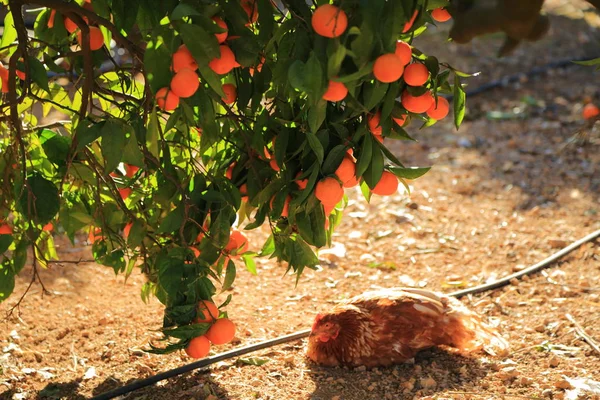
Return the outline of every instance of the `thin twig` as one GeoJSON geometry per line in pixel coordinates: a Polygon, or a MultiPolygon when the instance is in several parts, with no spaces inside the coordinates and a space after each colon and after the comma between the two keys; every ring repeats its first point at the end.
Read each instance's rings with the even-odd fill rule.
{"type": "Polygon", "coordinates": [[[585,342],[587,342],[590,346],[594,350],[600,355],[600,346],[591,336],[587,334],[582,326],[568,313],[564,315],[575,327],[576,332],[583,338],[585,342]]]}

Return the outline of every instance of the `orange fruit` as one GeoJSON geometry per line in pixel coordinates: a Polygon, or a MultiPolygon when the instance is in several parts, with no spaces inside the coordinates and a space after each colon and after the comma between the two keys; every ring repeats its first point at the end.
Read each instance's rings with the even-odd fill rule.
{"type": "Polygon", "coordinates": [[[414,63],[407,66],[404,71],[404,80],[408,85],[413,86],[420,86],[424,84],[429,78],[429,72],[426,66],[422,64],[418,63],[414,63]]]}
{"type": "Polygon", "coordinates": [[[370,131],[373,135],[381,135],[382,133],[382,128],[380,124],[380,118],[381,114],[379,110],[374,114],[370,114],[368,117],[367,123],[370,131]]]}
{"type": "Polygon", "coordinates": [[[448,100],[442,97],[437,97],[437,106],[435,101],[426,112],[429,117],[436,120],[440,120],[447,116],[449,111],[449,104],[448,100]]]}
{"type": "Polygon", "coordinates": [[[1,92],[4,93],[8,93],[9,89],[8,85],[9,71],[3,66],[1,62],[0,63],[0,79],[2,87],[1,92]]]}
{"type": "Polygon", "coordinates": [[[225,175],[226,177],[227,178],[231,180],[232,179],[232,175],[234,167],[236,166],[236,162],[233,162],[228,168],[226,171],[225,175]]]}
{"type": "Polygon", "coordinates": [[[11,235],[13,232],[11,226],[5,223],[0,225],[0,235],[11,235]]]}
{"type": "Polygon", "coordinates": [[[186,353],[189,357],[197,359],[206,357],[209,353],[211,344],[207,336],[203,335],[198,337],[193,338],[188,345],[185,350],[186,353]]]}
{"type": "Polygon", "coordinates": [[[47,27],[51,29],[52,28],[54,27],[56,11],[55,9],[52,9],[50,13],[49,19],[48,20],[47,27]]]}
{"type": "Polygon", "coordinates": [[[584,119],[591,119],[600,115],[600,110],[597,106],[592,103],[587,103],[583,108],[582,114],[584,119]]]}
{"type": "Polygon", "coordinates": [[[357,176],[353,176],[353,177],[344,183],[343,186],[345,188],[351,188],[359,185],[360,182],[359,181],[356,177],[357,176]]]}
{"type": "Polygon", "coordinates": [[[208,300],[201,300],[198,305],[196,323],[209,323],[214,321],[218,319],[219,314],[219,310],[217,306],[212,301],[208,300]]]}
{"type": "Polygon", "coordinates": [[[404,91],[401,96],[401,102],[403,107],[407,110],[414,113],[422,113],[427,111],[433,103],[434,101],[433,97],[429,91],[427,91],[423,94],[419,96],[412,96],[408,91],[404,91]]]}
{"type": "Polygon", "coordinates": [[[343,187],[338,180],[332,177],[326,177],[321,180],[316,184],[315,193],[316,198],[322,202],[326,206],[333,206],[342,200],[344,193],[343,187]]]}
{"type": "Polygon", "coordinates": [[[127,240],[130,233],[131,228],[133,224],[133,222],[128,222],[130,223],[127,223],[123,230],[123,238],[127,240]]]}
{"type": "Polygon", "coordinates": [[[406,65],[410,63],[412,56],[412,49],[410,45],[404,42],[399,40],[396,44],[396,48],[395,53],[400,59],[403,65],[406,65]]]}
{"type": "Polygon", "coordinates": [[[279,172],[281,168],[280,167],[277,163],[276,159],[274,158],[272,158],[269,163],[271,167],[275,172],[279,172]]]}
{"type": "Polygon", "coordinates": [[[125,164],[125,169],[126,173],[125,175],[130,178],[134,176],[139,170],[140,168],[136,166],[128,164],[125,164]]]}
{"type": "Polygon", "coordinates": [[[304,190],[306,187],[308,183],[308,178],[303,179],[299,179],[299,176],[303,175],[301,171],[296,174],[296,178],[295,182],[297,186],[298,186],[300,190],[304,190]]]}
{"type": "Polygon", "coordinates": [[[258,8],[254,0],[242,0],[241,5],[248,16],[249,21],[250,22],[245,25],[248,25],[257,21],[258,17],[258,8]]]}
{"type": "Polygon", "coordinates": [[[402,76],[404,70],[404,66],[401,59],[394,53],[388,53],[380,56],[376,59],[373,68],[373,73],[376,79],[384,83],[388,83],[396,81],[402,76]]]}
{"type": "Polygon", "coordinates": [[[88,243],[91,244],[95,243],[96,241],[101,240],[103,239],[101,227],[91,227],[89,232],[88,239],[88,243]]]}
{"type": "Polygon", "coordinates": [[[436,21],[439,22],[445,22],[451,19],[451,15],[450,14],[445,8],[441,7],[440,8],[434,9],[431,13],[432,18],[436,21]]]}
{"type": "MultiPolygon", "coordinates": [[[[284,205],[281,213],[281,217],[288,217],[289,213],[289,205],[291,200],[291,196],[288,195],[285,199],[284,201],[284,205]]],[[[271,209],[273,209],[273,205],[275,198],[275,196],[271,199],[270,204],[271,209]]]]}
{"type": "MultiPolygon", "coordinates": [[[[100,29],[101,28],[91,26],[89,29],[89,40],[90,50],[94,51],[98,50],[104,46],[104,37],[100,29]]],[[[84,43],[83,42],[83,36],[81,30],[77,34],[77,39],[80,44],[84,43]]]]}
{"type": "Polygon", "coordinates": [[[245,235],[241,232],[237,230],[233,230],[230,235],[229,241],[226,247],[225,246],[225,251],[231,252],[237,250],[238,253],[245,253],[248,249],[248,240],[245,235]]]}
{"type": "Polygon", "coordinates": [[[409,31],[412,27],[416,19],[418,14],[418,10],[415,10],[413,14],[413,15],[409,21],[405,23],[404,27],[402,32],[405,33],[409,31]]]}
{"type": "Polygon", "coordinates": [[[201,252],[195,247],[191,246],[187,247],[190,249],[196,258],[200,256],[201,252]]]}
{"type": "Polygon", "coordinates": [[[193,70],[189,69],[181,69],[174,75],[171,81],[170,86],[172,92],[176,95],[181,98],[187,98],[193,96],[198,89],[200,84],[198,75],[193,70]]]}
{"type": "Polygon", "coordinates": [[[241,197],[241,201],[248,201],[247,190],[247,184],[243,183],[239,188],[240,193],[241,197]]]}
{"type": "Polygon", "coordinates": [[[403,126],[407,119],[408,115],[406,114],[402,115],[402,116],[397,118],[393,117],[392,118],[399,126],[403,126]]]}
{"type": "Polygon", "coordinates": [[[158,90],[156,94],[157,105],[161,109],[165,111],[171,111],[177,108],[179,104],[179,97],[166,87],[165,87],[158,90]]]}
{"type": "Polygon", "coordinates": [[[120,195],[123,200],[125,200],[129,197],[132,192],[132,189],[130,188],[121,188],[119,189],[118,190],[120,195]]]}
{"type": "Polygon", "coordinates": [[[255,71],[261,72],[265,61],[265,57],[263,56],[261,56],[261,60],[257,65],[256,67],[250,67],[249,70],[250,75],[253,76],[255,71]]]}
{"type": "Polygon", "coordinates": [[[225,97],[221,100],[226,104],[231,104],[235,102],[237,98],[237,90],[236,86],[230,83],[227,83],[222,86],[223,91],[225,92],[225,97]]]}
{"type": "Polygon", "coordinates": [[[228,33],[228,27],[226,23],[220,17],[216,16],[215,15],[212,19],[218,26],[226,30],[225,32],[221,33],[215,33],[215,37],[217,38],[218,43],[222,43],[227,39],[228,33]]]}
{"type": "Polygon", "coordinates": [[[346,96],[348,92],[347,87],[343,83],[334,81],[329,81],[328,87],[326,91],[321,98],[328,101],[335,102],[343,100],[346,96]]]}
{"type": "Polygon", "coordinates": [[[241,66],[237,62],[234,54],[232,50],[228,46],[224,45],[220,45],[220,56],[210,61],[208,65],[215,73],[220,74],[226,74],[230,72],[233,68],[241,66]]]}
{"type": "Polygon", "coordinates": [[[397,192],[398,186],[398,178],[392,173],[388,171],[384,171],[379,181],[372,190],[372,193],[377,194],[383,196],[388,196],[393,194],[397,192]]]}
{"type": "Polygon", "coordinates": [[[53,229],[53,224],[50,222],[47,223],[47,224],[43,226],[42,230],[44,231],[51,232],[53,229]]]}
{"type": "Polygon", "coordinates": [[[356,170],[356,166],[350,155],[346,155],[336,170],[335,173],[339,180],[343,183],[345,183],[351,179],[355,178],[356,170]]]}
{"type": "Polygon", "coordinates": [[[374,135],[374,138],[381,143],[383,143],[384,139],[384,137],[379,135],[374,135]]]}
{"type": "Polygon", "coordinates": [[[198,67],[196,62],[191,53],[185,44],[182,44],[178,49],[172,56],[172,70],[176,73],[183,69],[189,69],[195,71],[198,67]]]}
{"type": "MultiPolygon", "coordinates": [[[[65,28],[69,33],[70,34],[74,32],[78,29],[78,26],[75,24],[76,23],[67,17],[63,17],[65,18],[63,19],[65,28]]],[[[85,23],[88,23],[88,21],[87,17],[82,17],[85,23]]]]}
{"type": "Polygon", "coordinates": [[[226,318],[221,318],[216,321],[211,327],[206,334],[206,336],[212,344],[219,345],[224,344],[230,342],[234,338],[236,330],[235,324],[230,320],[226,318]]]}
{"type": "Polygon", "coordinates": [[[348,26],[348,19],[346,13],[338,7],[330,4],[325,4],[318,7],[314,12],[311,19],[311,25],[317,34],[325,37],[332,38],[338,37],[342,35],[348,26]]]}

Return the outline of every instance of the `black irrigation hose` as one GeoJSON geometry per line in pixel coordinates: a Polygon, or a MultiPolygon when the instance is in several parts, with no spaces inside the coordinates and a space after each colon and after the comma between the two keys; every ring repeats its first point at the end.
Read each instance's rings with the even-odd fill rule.
{"type": "MultiPolygon", "coordinates": [[[[252,352],[307,337],[310,333],[310,329],[305,329],[294,333],[229,351],[210,357],[140,380],[135,381],[130,384],[103,393],[92,398],[91,400],[108,400],[151,385],[163,380],[177,376],[190,371],[208,366],[220,361],[240,356],[252,352]]],[[[451,293],[448,295],[459,298],[471,294],[475,294],[499,288],[510,284],[512,280],[535,273],[547,267],[552,263],[586,243],[600,237],[600,230],[597,230],[548,257],[540,262],[521,271],[494,282],[451,293]]]]}

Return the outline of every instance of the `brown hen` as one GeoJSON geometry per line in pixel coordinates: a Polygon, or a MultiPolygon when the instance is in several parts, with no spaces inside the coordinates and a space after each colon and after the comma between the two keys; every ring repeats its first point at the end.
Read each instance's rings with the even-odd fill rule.
{"type": "Polygon", "coordinates": [[[468,352],[484,348],[489,354],[502,353],[508,351],[508,343],[492,328],[484,323],[479,316],[469,310],[459,300],[442,294],[420,289],[406,288],[402,289],[369,292],[350,299],[333,307],[331,311],[317,315],[308,341],[307,356],[316,363],[327,366],[364,366],[368,367],[385,366],[403,362],[415,356],[418,351],[438,345],[444,345],[453,347],[463,352],[468,352]]]}

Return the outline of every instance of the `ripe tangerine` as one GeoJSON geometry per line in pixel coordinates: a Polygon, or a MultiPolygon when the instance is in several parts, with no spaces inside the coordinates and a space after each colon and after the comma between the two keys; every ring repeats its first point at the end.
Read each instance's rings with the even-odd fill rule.
{"type": "Polygon", "coordinates": [[[582,112],[584,120],[585,119],[591,119],[600,115],[600,110],[597,106],[592,103],[589,103],[584,106],[582,112]]]}
{"type": "Polygon", "coordinates": [[[246,26],[256,22],[258,18],[258,8],[254,0],[242,0],[241,5],[248,16],[249,21],[246,25],[246,26]]]}
{"type": "Polygon", "coordinates": [[[226,104],[231,104],[235,102],[237,98],[237,90],[236,86],[230,83],[227,83],[222,86],[222,88],[226,96],[222,98],[222,101],[226,104]]]}
{"type": "Polygon", "coordinates": [[[311,24],[313,28],[318,35],[330,38],[338,37],[342,35],[348,26],[348,19],[346,13],[338,7],[330,4],[325,4],[318,7],[314,12],[311,19],[311,24]]]}
{"type": "Polygon", "coordinates": [[[355,176],[353,176],[353,177],[344,183],[343,186],[345,188],[351,188],[359,185],[359,179],[355,176]]]}
{"type": "Polygon", "coordinates": [[[338,180],[332,177],[326,177],[321,180],[316,184],[315,191],[315,195],[317,199],[321,201],[324,206],[333,206],[342,200],[344,193],[343,187],[338,180]]]}
{"type": "MultiPolygon", "coordinates": [[[[104,37],[100,28],[91,26],[89,29],[89,40],[90,50],[94,51],[98,50],[104,46],[104,37]]],[[[78,43],[83,44],[83,36],[80,30],[77,34],[78,43]]]]}
{"type": "Polygon", "coordinates": [[[123,230],[123,238],[127,240],[130,233],[131,227],[132,229],[133,222],[128,222],[130,223],[127,223],[123,230]]]}
{"type": "Polygon", "coordinates": [[[208,65],[215,73],[220,74],[226,74],[230,72],[233,68],[241,66],[237,62],[234,54],[232,50],[228,46],[224,45],[220,45],[220,56],[210,61],[208,65]]]}
{"type": "Polygon", "coordinates": [[[431,13],[432,18],[436,21],[439,22],[445,22],[451,19],[451,15],[450,14],[445,8],[441,7],[440,8],[434,9],[431,13]]]}
{"type": "Polygon", "coordinates": [[[196,323],[209,323],[214,321],[218,318],[219,314],[219,310],[217,306],[212,301],[206,300],[201,300],[198,305],[196,323]]]}
{"type": "Polygon", "coordinates": [[[342,183],[346,183],[353,178],[355,178],[356,170],[356,166],[350,155],[346,155],[338,167],[335,172],[336,175],[342,183]]]}
{"type": "Polygon", "coordinates": [[[228,34],[228,27],[226,23],[220,17],[216,16],[215,15],[212,19],[218,26],[226,30],[224,31],[226,32],[219,33],[215,33],[215,37],[216,37],[219,44],[224,42],[227,38],[228,34]]]}
{"type": "Polygon", "coordinates": [[[437,106],[435,101],[426,112],[429,117],[436,120],[440,120],[447,116],[449,112],[449,103],[447,99],[442,97],[437,97],[437,106]]]}
{"type": "Polygon", "coordinates": [[[396,48],[395,53],[400,59],[403,65],[406,65],[410,63],[412,56],[412,49],[410,45],[404,42],[399,40],[396,44],[396,48]]]}
{"type": "Polygon", "coordinates": [[[199,67],[186,45],[182,44],[178,49],[172,56],[172,70],[176,73],[183,69],[189,69],[194,71],[199,67]]]}
{"type": "Polygon", "coordinates": [[[404,71],[404,66],[401,59],[394,53],[388,53],[380,56],[376,59],[373,68],[373,73],[376,79],[384,83],[388,83],[396,81],[401,77],[404,71]]]}
{"type": "Polygon", "coordinates": [[[398,186],[398,180],[396,176],[392,173],[388,171],[384,171],[379,181],[372,190],[372,193],[377,194],[383,196],[388,196],[393,194],[397,192],[398,186]]]}
{"type": "Polygon", "coordinates": [[[374,114],[370,114],[368,117],[367,122],[370,132],[374,135],[378,136],[382,134],[382,129],[383,129],[380,123],[381,112],[379,111],[378,111],[374,114]]]}
{"type": "Polygon", "coordinates": [[[424,84],[429,78],[429,72],[427,68],[424,64],[418,63],[414,63],[407,66],[404,71],[404,80],[408,85],[413,86],[420,86],[424,84]]]}
{"type": "Polygon", "coordinates": [[[306,187],[308,183],[308,178],[303,179],[299,179],[299,178],[302,174],[302,171],[300,171],[296,174],[295,178],[296,178],[295,182],[297,186],[298,186],[300,190],[304,190],[306,187]]]}
{"type": "Polygon", "coordinates": [[[0,235],[11,235],[13,232],[12,227],[8,224],[5,223],[5,224],[0,225],[0,235]]]}
{"type": "Polygon", "coordinates": [[[403,33],[405,33],[409,31],[412,27],[418,15],[418,10],[415,10],[412,17],[411,18],[408,22],[406,22],[403,29],[403,33]]]}
{"type": "Polygon", "coordinates": [[[207,336],[203,335],[198,337],[193,338],[188,345],[185,350],[186,353],[189,357],[197,359],[206,357],[209,353],[211,344],[207,336]]]}
{"type": "Polygon", "coordinates": [[[216,321],[211,327],[206,334],[206,336],[213,344],[218,345],[224,344],[230,342],[234,338],[236,330],[235,324],[230,320],[226,318],[221,318],[216,321]]]}
{"type": "Polygon", "coordinates": [[[434,101],[433,97],[429,91],[427,91],[423,94],[419,96],[412,96],[408,91],[404,91],[401,96],[401,102],[403,107],[407,110],[414,113],[421,113],[426,112],[434,101]]]}
{"type": "Polygon", "coordinates": [[[165,111],[171,111],[177,108],[179,104],[179,97],[166,87],[160,89],[156,92],[156,96],[157,104],[159,108],[165,111]]]}
{"type": "Polygon", "coordinates": [[[340,101],[344,99],[348,93],[347,87],[341,82],[332,81],[330,80],[326,91],[321,98],[328,101],[335,102],[340,101]]]}
{"type": "Polygon", "coordinates": [[[226,247],[225,246],[225,251],[231,252],[237,250],[238,253],[245,253],[248,249],[248,240],[245,235],[241,232],[237,230],[233,230],[230,235],[229,241],[226,247]]]}
{"type": "Polygon", "coordinates": [[[190,97],[194,95],[198,89],[200,84],[198,75],[193,70],[189,69],[181,69],[174,75],[171,81],[170,86],[172,93],[181,98],[186,98],[190,97]]]}

